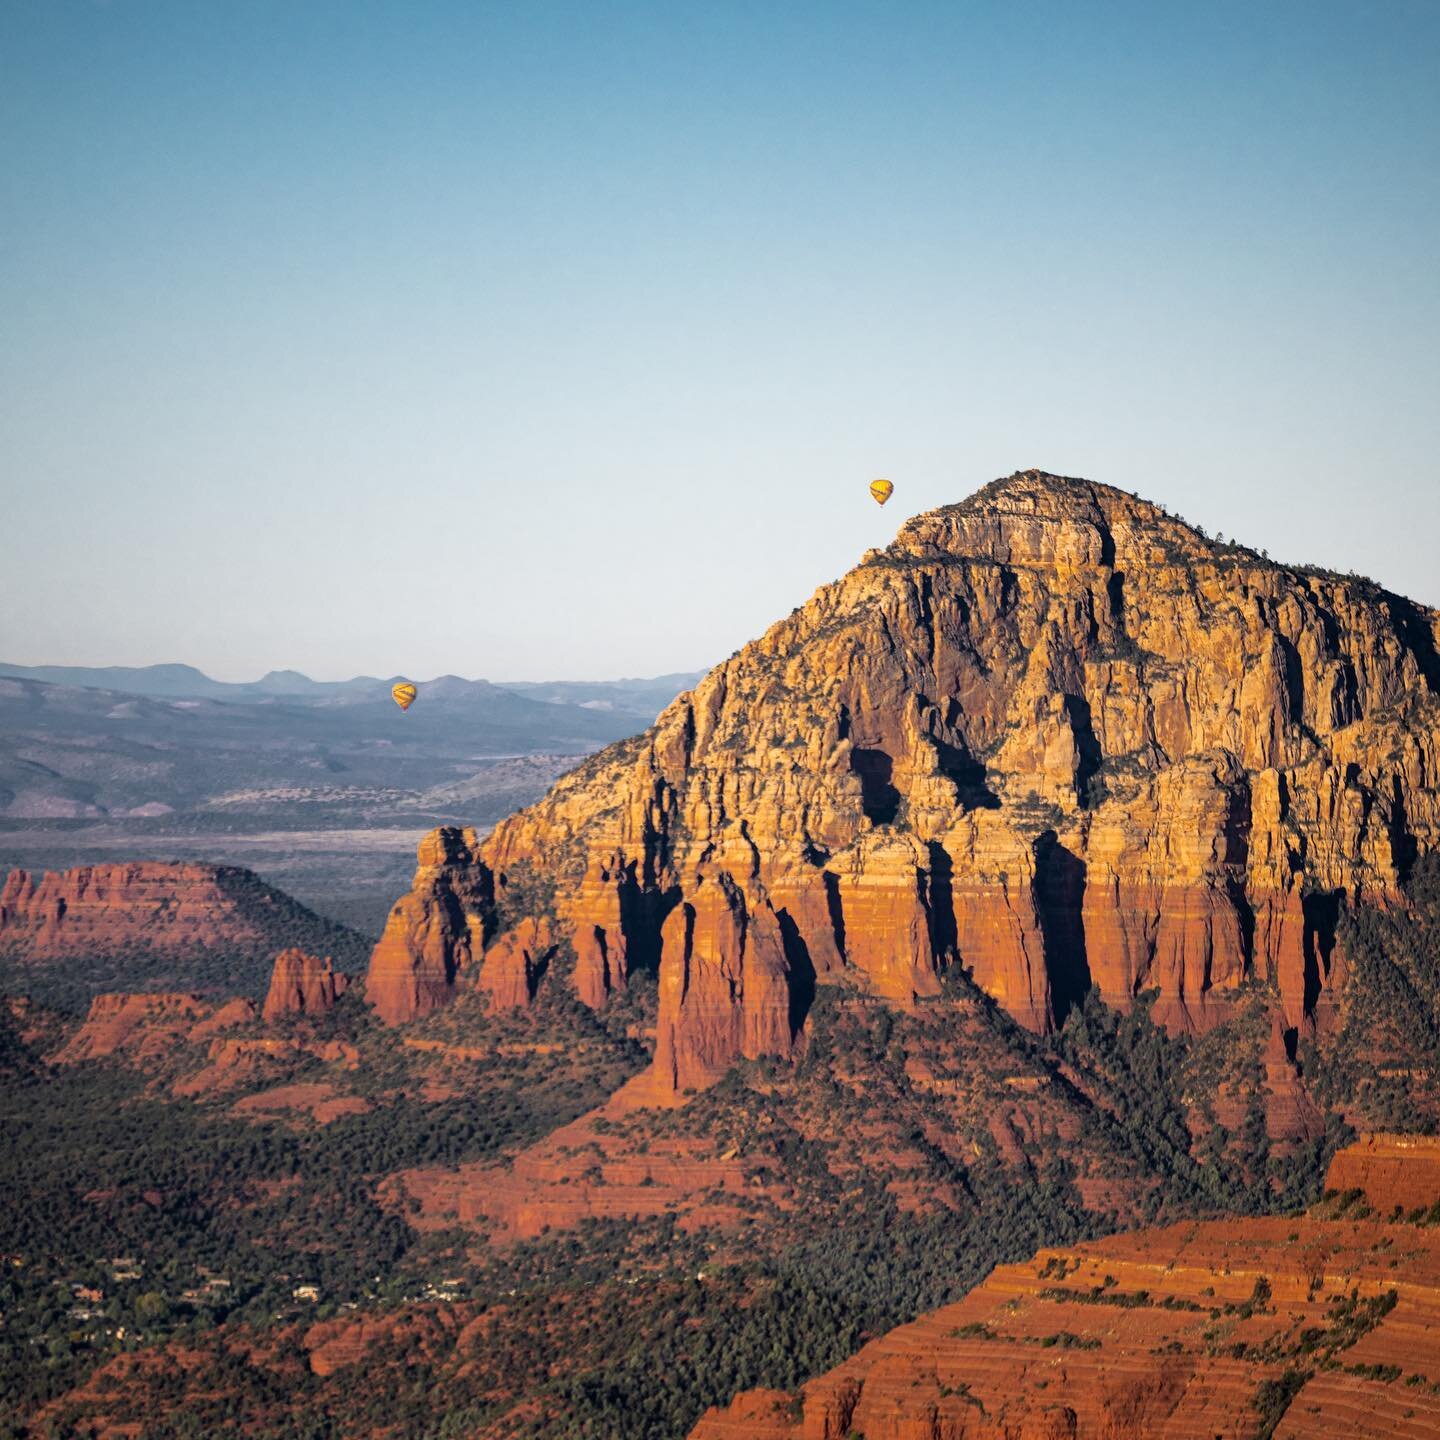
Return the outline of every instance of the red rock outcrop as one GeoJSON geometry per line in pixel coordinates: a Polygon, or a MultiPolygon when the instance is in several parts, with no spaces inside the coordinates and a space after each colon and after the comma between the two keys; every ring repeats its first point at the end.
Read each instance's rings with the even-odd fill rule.
{"type": "Polygon", "coordinates": [[[263,1008],[263,1019],[269,1023],[291,1015],[303,1015],[314,1018],[329,1012],[350,984],[350,977],[335,970],[330,956],[322,959],[295,948],[289,948],[276,955],[270,986],[263,1008]]]}
{"type": "MultiPolygon", "coordinates": [[[[196,994],[136,994],[115,993],[96,996],[84,1023],[55,1056],[55,1063],[66,1064],[87,1060],[108,1058],[124,1051],[136,1060],[165,1056],[189,1040],[196,1028],[215,1014],[215,1007],[196,994]]],[[[253,1007],[247,1007],[247,1015],[253,1015],[253,1007]]]]}
{"type": "Polygon", "coordinates": [[[65,968],[64,981],[91,994],[120,989],[163,992],[258,993],[278,951],[296,946],[354,963],[363,952],[358,934],[319,916],[244,868],[185,862],[136,862],[84,866],[34,877],[18,869],[7,874],[0,886],[0,958],[14,964],[65,968]]]}
{"type": "Polygon", "coordinates": [[[1260,1057],[1263,1077],[1264,1108],[1267,1131],[1272,1141],[1315,1140],[1325,1133],[1324,1115],[1311,1097],[1299,1072],[1286,1050],[1280,1016],[1272,1014],[1268,1036],[1260,1057]]]}
{"type": "Polygon", "coordinates": [[[321,1039],[305,1032],[277,1035],[246,1034],[258,1020],[255,1003],[245,998],[216,1003],[194,994],[118,993],[96,996],[84,1023],[52,1057],[56,1065],[103,1059],[124,1063],[167,1081],[170,1094],[178,1098],[208,1100],[261,1089],[234,1104],[236,1113],[255,1116],[301,1111],[322,1124],[346,1114],[363,1113],[371,1107],[365,1098],[339,1092],[330,1081],[289,1081],[299,1071],[312,1070],[317,1062],[342,1073],[355,1071],[361,1062],[357,1046],[339,1039],[321,1039]]]}
{"type": "Polygon", "coordinates": [[[0,946],[31,962],[140,944],[148,949],[189,949],[237,943],[262,943],[268,936],[265,928],[238,899],[230,881],[249,872],[203,864],[138,862],[87,866],[45,874],[37,881],[20,869],[9,873],[0,889],[0,946]]]}
{"type": "Polygon", "coordinates": [[[715,880],[699,876],[690,895],[672,911],[662,930],[662,943],[670,960],[661,970],[661,1017],[657,1035],[656,1072],[676,1089],[717,1078],[737,1057],[787,1053],[790,1044],[789,995],[779,920],[768,902],[748,910],[744,893],[724,871],[715,880]]]}
{"type": "Polygon", "coordinates": [[[1106,486],[1026,471],[904,525],[895,539],[679,696],[649,732],[591,758],[485,839],[445,830],[426,839],[414,890],[400,901],[371,965],[372,999],[386,1020],[406,1020],[443,1004],[491,931],[543,916],[576,951],[576,992],[596,1006],[638,966],[660,966],[659,1077],[676,1089],[706,1083],[737,1056],[792,1048],[815,984],[849,984],[901,1005],[935,992],[946,969],[959,966],[1026,1025],[1043,1030],[1092,987],[1115,1007],[1158,989],[1157,1015],[1174,1029],[1206,1029],[1227,1016],[1246,979],[1274,982],[1284,1031],[1323,1026],[1347,971],[1334,931],[1342,903],[1392,898],[1414,856],[1440,841],[1440,660],[1436,614],[1362,580],[1280,566],[1246,549],[1213,541],[1152,505],[1106,486]]]}
{"type": "Polygon", "coordinates": [[[1440,1203],[1440,1138],[1413,1135],[1373,1134],[1335,1153],[1327,1173],[1326,1189],[1341,1192],[1362,1191],[1367,1203],[1382,1215],[1388,1215],[1397,1205],[1406,1212],[1440,1203]]]}
{"type": "Polygon", "coordinates": [[[553,949],[551,926],[546,919],[526,918],[502,936],[485,953],[478,981],[479,987],[489,995],[492,1009],[498,1011],[523,1008],[533,999],[553,949]]]}
{"type": "Polygon", "coordinates": [[[323,1081],[278,1086],[273,1089],[242,1097],[230,1108],[235,1115],[267,1119],[301,1113],[322,1126],[345,1116],[368,1113],[373,1107],[363,1096],[338,1094],[333,1086],[323,1081]]]}
{"type": "MultiPolygon", "coordinates": [[[[200,1068],[189,1069],[171,1085],[171,1093],[182,1098],[211,1098],[279,1080],[309,1060],[339,1066],[348,1071],[358,1068],[360,1054],[354,1046],[342,1041],[313,1039],[301,1036],[226,1036],[213,1033],[222,1012],[192,1029],[184,1039],[193,1047],[208,1041],[200,1068]]],[[[253,1006],[246,1002],[251,1020],[254,1016],[253,1006]]]]}
{"type": "Polygon", "coordinates": [[[635,894],[634,875],[619,852],[604,849],[604,827],[591,843],[600,845],[600,853],[591,853],[582,876],[571,892],[560,897],[561,914],[572,934],[576,958],[574,982],[578,997],[593,1008],[601,1007],[611,992],[625,988],[629,961],[626,930],[622,917],[622,897],[635,894]]]}
{"type": "Polygon", "coordinates": [[[372,1318],[346,1316],[316,1323],[305,1332],[302,1343],[308,1355],[309,1368],[315,1376],[326,1377],[345,1367],[360,1363],[373,1348],[395,1340],[398,1333],[437,1323],[425,1312],[401,1313],[372,1318]]]}
{"type": "Polygon", "coordinates": [[[396,1172],[384,1182],[380,1195],[420,1229],[480,1225],[491,1230],[494,1242],[533,1238],[589,1220],[637,1219],[678,1212],[682,1229],[734,1226],[740,1216],[736,1198],[756,1194],[755,1166],[733,1156],[717,1157],[705,1139],[655,1139],[641,1151],[616,1140],[613,1132],[596,1129],[593,1114],[568,1124],[501,1164],[473,1163],[396,1172]]]}
{"type": "Polygon", "coordinates": [[[799,1398],[773,1391],[750,1392],[704,1415],[689,1440],[839,1440],[854,1433],[868,1440],[1149,1440],[1153,1437],[1238,1437],[1256,1434],[1265,1404],[1272,1406],[1277,1440],[1328,1437],[1365,1440],[1440,1436],[1440,1229],[1303,1217],[1184,1224],[1120,1235],[1093,1244],[1042,1250],[1030,1263],[1002,1266],[966,1298],[875,1340],[834,1370],[808,1382],[799,1398]],[[1289,1374],[1293,1394],[1261,1388],[1289,1374]]]}
{"type": "Polygon", "coordinates": [[[382,1019],[394,1024],[426,1015],[449,1001],[458,976],[484,951],[485,917],[493,908],[494,886],[488,869],[480,863],[478,839],[475,830],[440,829],[425,837],[419,848],[418,867],[411,891],[397,901],[371,957],[365,995],[382,1019]]]}

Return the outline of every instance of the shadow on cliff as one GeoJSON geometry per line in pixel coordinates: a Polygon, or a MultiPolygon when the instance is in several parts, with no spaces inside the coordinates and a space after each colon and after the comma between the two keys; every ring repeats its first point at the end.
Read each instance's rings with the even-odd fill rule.
{"type": "Polygon", "coordinates": [[[1329,977],[1344,894],[1343,890],[1310,892],[1301,898],[1304,920],[1303,943],[1304,977],[1303,982],[1303,1009],[1306,1016],[1313,1016],[1325,980],[1329,977]]]}
{"type": "Polygon", "coordinates": [[[1050,829],[1036,838],[1034,849],[1036,868],[1035,893],[1041,929],[1053,1022],[1058,1029],[1072,1009],[1079,1007],[1091,985],[1083,921],[1083,901],[1086,882],[1086,867],[1083,861],[1059,842],[1056,832],[1050,829]]]}
{"type": "Polygon", "coordinates": [[[1090,804],[1092,779],[1097,776],[1103,762],[1102,750],[1094,731],[1090,704],[1084,697],[1067,695],[1064,702],[1066,715],[1074,737],[1078,759],[1075,775],[1075,786],[1077,797],[1082,805],[1090,804]]]}
{"type": "Polygon", "coordinates": [[[1430,624],[1418,606],[1404,597],[1388,592],[1383,592],[1383,599],[1397,631],[1406,647],[1414,657],[1429,690],[1433,694],[1440,694],[1440,655],[1437,651],[1434,634],[1430,624]]]}
{"type": "Polygon", "coordinates": [[[808,947],[795,922],[787,910],[776,911],[787,965],[787,981],[789,998],[788,1017],[791,1039],[799,1035],[815,998],[816,988],[816,972],[808,947]]]}
{"type": "Polygon", "coordinates": [[[938,740],[936,745],[941,773],[953,783],[963,810],[986,809],[999,809],[1001,804],[1000,798],[989,788],[988,773],[984,764],[967,751],[938,740]]]}
{"type": "Polygon", "coordinates": [[[902,796],[892,782],[893,762],[889,753],[877,748],[855,748],[851,753],[852,769],[861,782],[863,812],[871,822],[878,825],[894,823],[902,796]]]}
{"type": "Polygon", "coordinates": [[[626,968],[628,973],[642,972],[658,976],[662,946],[662,931],[666,919],[683,897],[679,887],[664,891],[642,889],[631,874],[619,890],[621,930],[626,943],[626,968]]]}

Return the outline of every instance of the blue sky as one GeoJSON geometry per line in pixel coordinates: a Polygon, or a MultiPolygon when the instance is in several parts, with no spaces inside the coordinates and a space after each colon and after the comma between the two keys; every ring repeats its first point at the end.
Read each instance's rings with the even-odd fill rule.
{"type": "Polygon", "coordinates": [[[1440,5],[1423,0],[1208,3],[523,3],[6,0],[0,27],[0,659],[37,663],[192,662],[226,679],[289,665],[326,679],[358,672],[590,678],[704,666],[722,657],[892,535],[905,515],[959,498],[994,476],[1033,465],[1121,484],[1282,558],[1353,568],[1440,605],[1440,5]],[[864,492],[880,473],[898,485],[883,513],[864,492]]]}

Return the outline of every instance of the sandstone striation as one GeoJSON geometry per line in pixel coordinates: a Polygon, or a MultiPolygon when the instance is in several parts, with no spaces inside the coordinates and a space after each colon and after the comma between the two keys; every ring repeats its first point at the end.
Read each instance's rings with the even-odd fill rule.
{"type": "Polygon", "coordinates": [[[523,1008],[533,999],[547,967],[553,948],[550,923],[545,919],[526,918],[503,936],[487,953],[478,983],[489,997],[492,1009],[496,1011],[523,1008]]]}
{"type": "MultiPolygon", "coordinates": [[[[367,1099],[336,1089],[361,1067],[360,1050],[345,1040],[319,1037],[307,1030],[276,1034],[258,1033],[256,1003],[244,998],[218,1002],[189,993],[113,993],[96,996],[83,1023],[51,1057],[57,1066],[101,1059],[129,1066],[163,1084],[174,1098],[205,1101],[240,1095],[232,1107],[237,1114],[252,1117],[283,1116],[300,1111],[321,1124],[348,1114],[366,1113],[371,1107],[367,1099]],[[326,1067],[331,1080],[311,1079],[317,1066],[326,1067]]],[[[315,961],[317,975],[334,974],[315,961]]]]}
{"type": "MultiPolygon", "coordinates": [[[[196,1030],[215,1015],[216,1008],[196,994],[132,994],[114,993],[96,996],[82,1025],[53,1058],[58,1065],[107,1058],[123,1053],[136,1062],[163,1057],[189,1041],[196,1030]]],[[[247,1019],[254,1011],[246,1006],[247,1019]]]]}
{"type": "Polygon", "coordinates": [[[1381,1214],[1389,1214],[1396,1206],[1406,1212],[1440,1203],[1440,1138],[1415,1135],[1373,1134],[1337,1152],[1330,1163],[1325,1188],[1338,1192],[1361,1191],[1369,1205],[1381,1214]]]}
{"type": "Polygon", "coordinates": [[[0,962],[11,967],[34,967],[35,980],[23,982],[42,994],[64,992],[79,1000],[118,990],[263,995],[276,953],[292,947],[335,956],[338,963],[354,966],[366,952],[358,933],[320,917],[244,868],[184,862],[135,862],[86,866],[34,876],[19,870],[8,872],[0,886],[0,962]]]}
{"type": "Polygon", "coordinates": [[[304,1114],[320,1126],[349,1115],[366,1114],[374,1107],[362,1096],[337,1093],[333,1085],[323,1082],[311,1082],[277,1086],[269,1090],[241,1097],[231,1108],[233,1114],[260,1119],[283,1118],[297,1114],[304,1114]]]}
{"type": "Polygon", "coordinates": [[[267,1023],[289,1016],[298,1015],[315,1018],[329,1012],[349,986],[351,977],[335,971],[331,957],[321,959],[296,948],[289,948],[277,954],[269,990],[263,1008],[263,1018],[267,1023]]]}
{"type": "Polygon", "coordinates": [[[343,1071],[353,1071],[359,1067],[359,1051],[347,1042],[296,1036],[240,1036],[215,1034],[214,1018],[194,1028],[184,1039],[193,1048],[205,1044],[203,1055],[177,1055],[184,1071],[171,1085],[171,1093],[181,1098],[211,1098],[272,1083],[316,1061],[343,1071]]]}
{"type": "Polygon", "coordinates": [[[476,831],[444,828],[427,835],[419,847],[417,872],[411,890],[397,901],[371,957],[365,994],[382,1019],[394,1023],[422,1017],[448,1002],[459,975],[483,952],[487,917],[494,909],[494,887],[490,871],[481,862],[476,831]]]}
{"type": "Polygon", "coordinates": [[[1229,1016],[1247,980],[1273,985],[1282,1049],[1327,1025],[1347,971],[1335,928],[1342,904],[1393,898],[1415,858],[1440,839],[1440,636],[1436,614],[1362,579],[1281,566],[1245,548],[1212,540],[1155,506],[1107,486],[1027,470],[903,525],[897,537],[679,696],[648,732],[591,758],[481,842],[473,831],[438,830],[424,841],[414,889],[399,901],[370,965],[369,996],[385,1021],[408,1021],[447,1002],[469,969],[496,961],[498,990],[518,1000],[517,925],[545,921],[572,959],[575,993],[598,1007],[639,967],[660,970],[656,1077],[675,1091],[708,1083],[738,1056],[791,1052],[817,985],[848,985],[902,1007],[937,992],[947,971],[962,970],[1026,1026],[1043,1031],[1092,990],[1120,1009],[1157,990],[1156,1015],[1174,1030],[1204,1031],[1229,1016]]]}
{"type": "Polygon", "coordinates": [[[402,1171],[386,1178],[381,1197],[421,1230],[476,1226],[488,1230],[494,1243],[533,1239],[592,1220],[633,1220],[668,1214],[678,1214],[680,1229],[733,1227],[741,1217],[736,1197],[757,1198],[761,1188],[755,1167],[730,1156],[718,1158],[702,1139],[668,1139],[649,1142],[642,1153],[615,1142],[613,1134],[595,1130],[591,1115],[564,1126],[502,1164],[476,1163],[402,1171]]]}
{"type": "Polygon", "coordinates": [[[873,1341],[837,1368],[808,1382],[799,1396],[756,1390],[705,1413],[689,1440],[921,1440],[1148,1440],[1152,1437],[1252,1436],[1267,1418],[1278,1440],[1344,1435],[1350,1440],[1440,1436],[1440,1230],[1412,1225],[1281,1217],[1181,1224],[1068,1248],[1047,1248],[1025,1264],[1002,1266],[964,1299],[873,1341]]]}
{"type": "Polygon", "coordinates": [[[21,869],[9,873],[0,889],[0,947],[19,952],[22,959],[35,961],[68,956],[90,950],[111,950],[137,944],[149,949],[189,949],[237,942],[262,943],[269,937],[264,926],[239,903],[231,881],[249,873],[231,868],[189,863],[136,862],[86,866],[33,878],[21,869]]]}
{"type": "Polygon", "coordinates": [[[386,1344],[395,1345],[406,1332],[437,1332],[444,1334],[458,1329],[463,1312],[458,1315],[447,1308],[435,1314],[426,1311],[404,1312],[372,1318],[347,1316],[315,1323],[305,1332],[302,1342],[312,1374],[324,1378],[346,1367],[361,1364],[372,1349],[386,1344]]]}

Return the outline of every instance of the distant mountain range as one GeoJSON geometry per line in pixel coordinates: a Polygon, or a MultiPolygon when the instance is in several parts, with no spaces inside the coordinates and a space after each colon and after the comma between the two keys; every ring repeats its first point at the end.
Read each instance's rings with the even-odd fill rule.
{"type": "Polygon", "coordinates": [[[323,683],[294,672],[273,672],[250,685],[216,681],[190,666],[92,667],[0,665],[0,818],[34,823],[113,820],[173,828],[235,831],[260,826],[423,823],[433,815],[483,823],[536,796],[574,759],[644,728],[695,677],[687,675],[602,682],[558,682],[505,685],[448,675],[419,683],[419,701],[405,714],[390,699],[391,680],[366,677],[323,683]],[[515,757],[547,757],[516,773],[515,757]],[[485,794],[491,775],[497,782],[492,804],[485,794]]]}
{"type": "MultiPolygon", "coordinates": [[[[30,666],[0,663],[0,677],[163,698],[209,699],[239,703],[273,701],[371,700],[387,696],[391,685],[404,677],[359,676],[343,681],[316,681],[296,670],[272,670],[255,682],[218,682],[190,664],[160,664],[142,667],[30,666]]],[[[447,675],[417,684],[422,698],[460,698],[505,690],[540,702],[632,714],[647,725],[664,705],[699,679],[703,670],[643,678],[629,678],[607,681],[490,682],[447,675]]]]}

